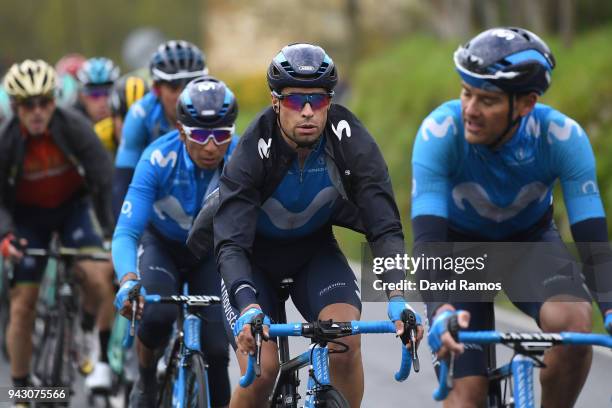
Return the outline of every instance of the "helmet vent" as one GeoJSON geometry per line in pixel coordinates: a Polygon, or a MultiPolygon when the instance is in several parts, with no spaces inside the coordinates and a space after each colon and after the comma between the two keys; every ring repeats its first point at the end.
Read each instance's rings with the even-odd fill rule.
{"type": "Polygon", "coordinates": [[[322,63],[317,72],[317,74],[321,75],[322,74],[326,71],[329,65],[327,62],[322,62],[322,63]]]}
{"type": "Polygon", "coordinates": [[[284,61],[280,63],[282,64],[281,65],[285,70],[288,74],[293,76],[295,73],[294,69],[293,68],[289,63],[288,61],[284,61]]]}

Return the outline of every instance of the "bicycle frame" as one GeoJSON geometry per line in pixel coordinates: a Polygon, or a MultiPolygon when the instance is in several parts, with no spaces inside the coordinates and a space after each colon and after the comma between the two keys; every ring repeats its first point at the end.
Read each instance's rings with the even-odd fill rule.
{"type": "MultiPolygon", "coordinates": [[[[192,353],[201,353],[200,335],[201,325],[201,320],[196,314],[190,313],[189,308],[184,304],[177,320],[177,327],[182,327],[176,337],[180,343],[179,350],[178,373],[178,378],[173,387],[173,407],[180,408],[187,406],[186,402],[187,398],[187,384],[186,380],[187,374],[187,365],[189,357],[192,353]]],[[[207,372],[205,370],[205,380],[208,384],[207,372]]],[[[210,395],[207,403],[210,407],[210,395]]]]}
{"type": "MultiPolygon", "coordinates": [[[[474,344],[501,344],[510,345],[517,354],[512,358],[511,362],[494,370],[499,377],[512,377],[514,381],[512,390],[515,408],[535,408],[535,401],[533,389],[534,378],[533,373],[536,361],[532,356],[541,355],[547,349],[555,345],[597,345],[612,348],[612,335],[566,332],[556,333],[504,333],[493,331],[472,332],[468,331],[458,331],[458,340],[463,343],[474,344]]],[[[434,391],[433,398],[438,401],[445,399],[452,388],[452,371],[446,361],[440,360],[439,387],[434,391]]]]}
{"type": "MultiPolygon", "coordinates": [[[[200,340],[201,324],[201,318],[191,307],[206,306],[221,303],[218,296],[187,295],[186,287],[183,296],[171,296],[149,295],[144,296],[145,303],[177,304],[181,309],[177,319],[178,332],[175,337],[175,342],[168,366],[166,370],[168,376],[173,359],[178,359],[176,366],[178,370],[177,380],[173,383],[172,392],[172,407],[181,408],[187,406],[187,369],[189,358],[193,353],[202,353],[200,340]]],[[[131,346],[135,332],[132,319],[132,329],[127,331],[123,344],[126,348],[131,346]]],[[[131,291],[129,297],[135,311],[135,304],[141,286],[137,285],[131,291]]],[[[208,373],[204,369],[204,381],[208,384],[208,373]]],[[[209,393],[207,404],[211,406],[209,393]]]]}

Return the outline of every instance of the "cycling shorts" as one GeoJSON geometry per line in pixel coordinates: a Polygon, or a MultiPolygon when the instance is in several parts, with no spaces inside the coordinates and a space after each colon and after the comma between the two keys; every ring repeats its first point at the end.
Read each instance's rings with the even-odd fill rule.
{"type": "MultiPolygon", "coordinates": [[[[48,249],[53,232],[58,233],[62,246],[70,248],[93,248],[101,250],[103,246],[102,234],[91,204],[88,198],[77,198],[52,209],[21,206],[17,207],[14,214],[17,236],[28,240],[28,248],[48,249]]],[[[39,285],[47,263],[47,257],[24,256],[21,262],[15,265],[12,281],[12,285],[32,284],[39,285]]]]}
{"type": "MultiPolygon", "coordinates": [[[[360,293],[355,275],[341,251],[329,226],[307,237],[286,241],[274,240],[256,236],[251,259],[252,275],[257,292],[257,301],[263,311],[274,322],[278,322],[280,282],[286,278],[293,278],[293,283],[288,293],[296,307],[306,321],[316,321],[320,313],[326,306],[337,303],[349,304],[361,311],[360,293]]],[[[236,349],[233,327],[240,312],[230,304],[226,287],[222,284],[222,295],[225,329],[232,345],[236,349]]]]}
{"type": "MultiPolygon", "coordinates": [[[[508,297],[519,310],[528,315],[539,325],[539,313],[544,302],[554,296],[566,295],[591,303],[591,297],[583,281],[577,283],[574,279],[562,277],[559,273],[568,262],[574,259],[563,242],[554,224],[550,222],[546,227],[540,229],[530,236],[521,237],[522,242],[544,242],[553,244],[548,249],[554,256],[546,257],[547,267],[539,268],[521,268],[520,259],[513,268],[514,274],[512,281],[520,283],[523,297],[526,285],[534,293],[533,298],[542,300],[534,301],[513,301],[513,289],[511,283],[503,283],[502,285],[508,297]]],[[[454,378],[460,378],[470,376],[485,376],[487,372],[489,348],[476,344],[466,344],[465,352],[456,358],[454,369],[454,378]]],[[[494,309],[493,302],[471,302],[459,301],[455,302],[451,300],[450,303],[457,309],[461,309],[470,312],[471,316],[468,330],[476,331],[493,330],[495,326],[494,309]]],[[[448,238],[449,242],[482,242],[482,239],[455,231],[448,231],[448,238]]],[[[427,308],[428,319],[432,318],[431,314],[433,310],[427,308]]],[[[434,366],[437,367],[434,355],[434,366]]]]}

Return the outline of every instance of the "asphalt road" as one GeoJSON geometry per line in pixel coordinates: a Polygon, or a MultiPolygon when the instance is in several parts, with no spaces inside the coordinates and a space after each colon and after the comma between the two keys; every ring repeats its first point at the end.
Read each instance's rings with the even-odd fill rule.
{"type": "MultiPolygon", "coordinates": [[[[419,351],[419,357],[421,361],[421,370],[418,374],[413,372],[405,383],[398,383],[393,379],[393,375],[399,364],[400,350],[399,342],[393,335],[387,334],[363,335],[362,350],[365,372],[365,392],[362,407],[402,407],[415,406],[424,408],[442,406],[433,402],[431,395],[436,385],[435,377],[430,361],[430,355],[427,345],[423,344],[419,351]]],[[[612,372],[612,351],[597,349],[594,354],[592,369],[576,406],[581,407],[612,407],[612,389],[608,375],[612,372]]],[[[497,314],[497,329],[503,331],[533,331],[537,329],[534,323],[529,319],[511,312],[500,310],[497,314]]],[[[386,303],[365,303],[363,309],[363,320],[377,320],[386,319],[386,303]]],[[[83,380],[80,376],[75,386],[76,394],[71,405],[77,407],[90,407],[86,397],[83,380]]],[[[10,385],[9,369],[6,361],[0,358],[0,386],[10,385]]],[[[308,341],[304,339],[291,339],[292,354],[297,354],[307,347],[308,341]]],[[[237,384],[239,372],[232,352],[230,371],[232,385],[237,384]]],[[[507,362],[511,356],[510,350],[501,346],[498,350],[498,362],[507,362]]],[[[288,305],[288,320],[293,321],[302,321],[293,305],[288,305]]],[[[111,401],[114,407],[123,407],[121,398],[113,398],[111,401]]],[[[302,388],[306,382],[307,374],[304,370],[301,374],[302,388]]],[[[540,389],[539,384],[536,380],[536,394],[539,401],[540,389]]],[[[422,313],[422,305],[416,304],[415,308],[422,313]]],[[[0,402],[0,407],[11,406],[0,402]]],[[[104,406],[99,402],[97,406],[104,406]]]]}

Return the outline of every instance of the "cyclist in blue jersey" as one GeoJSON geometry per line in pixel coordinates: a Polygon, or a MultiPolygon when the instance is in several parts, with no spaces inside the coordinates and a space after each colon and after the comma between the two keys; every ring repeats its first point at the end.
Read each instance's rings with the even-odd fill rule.
{"type": "Polygon", "coordinates": [[[79,83],[79,88],[78,99],[75,104],[75,108],[80,111],[95,124],[106,118],[110,117],[109,97],[113,84],[119,77],[120,72],[119,67],[114,64],[112,60],[102,57],[95,57],[85,61],[77,73],[77,79],[79,83]]]}
{"type": "MultiPolygon", "coordinates": [[[[190,82],[180,95],[177,105],[178,128],[159,138],[146,149],[138,163],[133,179],[125,199],[114,235],[112,248],[114,266],[121,285],[114,304],[126,317],[131,315],[130,305],[127,299],[129,290],[140,280],[144,290],[154,294],[167,295],[182,293],[183,284],[188,283],[191,294],[220,295],[220,280],[212,252],[196,260],[184,244],[193,219],[199,211],[206,196],[217,187],[221,170],[237,142],[234,124],[238,111],[236,99],[230,89],[222,82],[212,77],[202,77],[190,82]]],[[[156,351],[166,345],[172,332],[172,325],[177,316],[177,308],[172,305],[147,305],[144,309],[140,304],[138,314],[142,316],[137,334],[137,350],[139,362],[139,379],[131,397],[131,407],[153,407],[156,400],[156,351]]],[[[229,361],[227,341],[223,327],[221,306],[213,306],[201,311],[207,320],[203,328],[202,346],[209,366],[212,406],[225,406],[229,403],[230,389],[227,367],[229,361]]]]}
{"type": "MultiPolygon", "coordinates": [[[[235,349],[242,373],[246,370],[248,353],[256,349],[249,322],[262,313],[277,320],[278,288],[284,278],[291,277],[294,282],[290,292],[293,302],[307,321],[331,319],[338,321],[359,320],[361,310],[361,301],[355,276],[333,236],[331,224],[349,226],[365,232],[375,256],[392,256],[406,252],[400,220],[385,162],[372,136],[350,111],[331,102],[338,78],[335,64],[322,48],[309,44],[292,44],[283,48],[270,64],[267,77],[273,104],[255,118],[243,136],[220,180],[218,209],[214,217],[214,237],[217,262],[222,278],[226,329],[235,349]]],[[[330,354],[332,382],[355,408],[361,404],[364,383],[359,335],[342,339],[349,347],[347,352],[330,354]]],[[[264,407],[278,370],[277,346],[273,341],[262,345],[262,373],[249,388],[236,388],[232,396],[232,407],[264,407]]],[[[388,316],[402,332],[400,313],[408,307],[400,291],[389,291],[388,316]]],[[[404,279],[403,270],[393,269],[382,275],[384,282],[395,283],[404,279]]],[[[197,236],[200,228],[199,216],[188,240],[189,248],[198,247],[199,241],[192,242],[191,236],[197,236]]]]}
{"type": "Polygon", "coordinates": [[[135,168],[144,149],[154,140],[172,130],[176,128],[176,105],[178,97],[188,81],[208,73],[202,51],[197,47],[189,42],[172,40],[161,44],[151,57],[149,69],[153,81],[152,90],[130,108],[124,121],[120,143],[115,160],[115,171],[113,183],[113,210],[117,216],[133,175],[135,168]]]}
{"type": "MultiPolygon", "coordinates": [[[[588,266],[596,266],[585,272],[590,289],[595,293],[610,292],[612,281],[604,267],[595,267],[611,260],[605,214],[597,186],[594,156],[586,133],[573,119],[550,107],[536,102],[549,86],[555,61],[549,47],[533,33],[519,28],[494,28],[481,33],[454,53],[454,63],[462,81],[461,99],[447,102],[437,108],[423,121],[415,140],[413,152],[412,221],[416,253],[435,254],[427,242],[492,241],[521,242],[547,242],[561,251],[560,264],[530,271],[529,282],[538,282],[533,289],[542,293],[541,300],[530,302],[515,302],[516,306],[535,319],[544,332],[568,331],[589,332],[591,328],[591,296],[585,287],[559,273],[561,265],[565,265],[571,257],[562,242],[552,218],[552,189],[556,179],[560,180],[574,240],[578,243],[606,243],[579,247],[582,260],[588,266]]],[[[452,302],[452,294],[437,295],[429,293],[425,295],[431,327],[429,335],[430,345],[439,358],[446,358],[449,352],[462,353],[455,361],[455,382],[445,406],[482,406],[487,393],[486,352],[474,344],[467,348],[455,342],[446,329],[447,320],[460,309],[460,325],[471,330],[491,330],[493,303],[452,302]]],[[[574,404],[589,371],[592,352],[589,346],[554,347],[544,358],[547,368],[541,370],[542,405],[546,407],[568,407],[574,404]]],[[[612,305],[606,297],[598,297],[597,302],[608,326],[612,321],[612,305]]],[[[521,267],[512,269],[514,282],[524,278],[521,267]]],[[[420,274],[442,274],[435,270],[421,270],[420,274]]]]}

